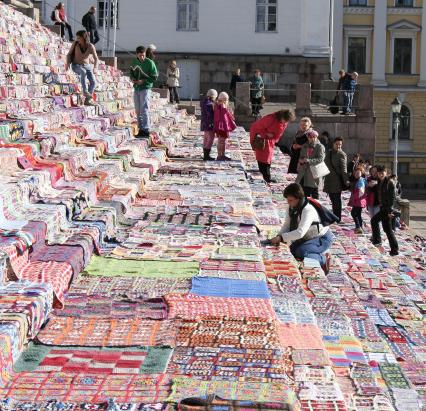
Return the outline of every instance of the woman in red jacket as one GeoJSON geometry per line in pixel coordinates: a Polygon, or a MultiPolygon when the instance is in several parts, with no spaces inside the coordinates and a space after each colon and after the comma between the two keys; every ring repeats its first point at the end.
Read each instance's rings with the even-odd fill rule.
{"type": "Polygon", "coordinates": [[[275,182],[271,179],[270,168],[273,157],[275,145],[280,139],[290,121],[294,121],[296,117],[292,110],[281,110],[265,116],[252,124],[250,130],[250,142],[255,152],[256,159],[258,163],[259,170],[262,174],[266,183],[275,182]],[[253,142],[256,135],[265,140],[264,148],[262,149],[253,147],[253,142]]]}

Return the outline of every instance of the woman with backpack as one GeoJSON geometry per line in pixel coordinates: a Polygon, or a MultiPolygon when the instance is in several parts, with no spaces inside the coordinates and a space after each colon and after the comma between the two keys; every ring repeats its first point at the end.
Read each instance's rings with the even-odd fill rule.
{"type": "Polygon", "coordinates": [[[294,257],[298,259],[310,258],[318,261],[327,275],[329,269],[330,255],[325,253],[331,247],[334,237],[328,225],[336,222],[335,216],[325,209],[319,203],[307,198],[301,185],[293,183],[286,187],[283,194],[286,199],[289,206],[288,212],[283,226],[278,235],[270,240],[271,244],[278,246],[281,242],[290,243],[290,250],[294,257]]]}
{"type": "Polygon", "coordinates": [[[61,36],[64,40],[65,37],[65,29],[67,29],[69,37],[69,41],[73,41],[73,35],[71,26],[68,22],[66,17],[64,4],[60,1],[51,14],[51,19],[54,23],[54,25],[58,25],[60,26],[60,30],[61,36]]]}
{"type": "Polygon", "coordinates": [[[71,65],[72,70],[80,77],[83,93],[85,97],[84,105],[96,105],[93,101],[93,93],[96,85],[94,75],[96,71],[98,62],[99,60],[94,46],[89,42],[89,34],[84,30],[76,32],[77,39],[72,45],[67,56],[67,61],[65,67],[67,71],[71,65]],[[87,79],[89,82],[89,87],[87,87],[87,79]]]}

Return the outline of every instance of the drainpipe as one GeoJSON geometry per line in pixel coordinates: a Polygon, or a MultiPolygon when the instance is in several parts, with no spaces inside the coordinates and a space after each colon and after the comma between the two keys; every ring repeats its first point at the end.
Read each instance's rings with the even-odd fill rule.
{"type": "Polygon", "coordinates": [[[330,7],[329,14],[329,79],[333,81],[333,59],[334,55],[333,51],[334,33],[334,0],[330,0],[329,9],[330,7]]]}

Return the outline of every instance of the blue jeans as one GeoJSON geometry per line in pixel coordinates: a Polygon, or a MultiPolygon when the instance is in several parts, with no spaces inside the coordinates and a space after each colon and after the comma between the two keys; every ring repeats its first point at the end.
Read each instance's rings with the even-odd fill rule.
{"type": "Polygon", "coordinates": [[[71,67],[74,72],[80,77],[83,93],[87,93],[92,94],[95,88],[96,84],[93,72],[93,66],[90,64],[85,64],[83,65],[72,63],[71,67]],[[89,82],[89,87],[87,90],[86,78],[89,82]]]}
{"type": "Polygon", "coordinates": [[[334,237],[330,230],[328,230],[327,233],[320,237],[316,237],[310,240],[300,243],[296,242],[290,245],[290,250],[294,257],[297,258],[302,259],[306,257],[317,260],[322,266],[326,263],[326,259],[323,253],[329,249],[334,239],[334,237]]]}
{"type": "Polygon", "coordinates": [[[344,97],[344,104],[343,111],[346,112],[352,112],[353,100],[354,96],[354,92],[350,91],[345,91],[344,94],[343,99],[344,97]]]}
{"type": "Polygon", "coordinates": [[[138,123],[138,129],[148,132],[150,131],[150,114],[149,114],[151,94],[151,89],[144,89],[140,90],[134,90],[134,102],[138,123]]]}

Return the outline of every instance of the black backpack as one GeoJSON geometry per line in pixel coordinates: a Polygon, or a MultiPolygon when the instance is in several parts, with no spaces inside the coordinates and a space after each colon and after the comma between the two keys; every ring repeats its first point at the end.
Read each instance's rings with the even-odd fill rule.
{"type": "Polygon", "coordinates": [[[55,22],[56,21],[55,16],[55,11],[54,9],[51,13],[51,20],[55,22]]]}
{"type": "Polygon", "coordinates": [[[330,101],[328,109],[329,110],[331,114],[337,114],[339,111],[339,106],[337,102],[337,97],[334,98],[334,99],[330,101]]]}
{"type": "MultiPolygon", "coordinates": [[[[307,198],[309,204],[310,204],[314,207],[318,214],[321,223],[325,228],[325,226],[329,226],[339,221],[338,217],[331,211],[325,207],[320,204],[317,200],[310,197],[307,198]]],[[[313,223],[317,225],[319,224],[317,223],[313,223]]]]}
{"type": "Polygon", "coordinates": [[[89,28],[89,23],[88,25],[89,21],[88,23],[89,17],[87,13],[83,16],[82,21],[83,28],[84,26],[86,29],[89,28]]]}

